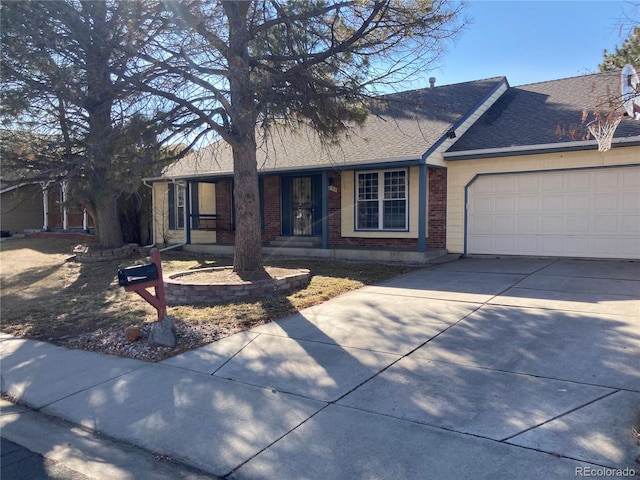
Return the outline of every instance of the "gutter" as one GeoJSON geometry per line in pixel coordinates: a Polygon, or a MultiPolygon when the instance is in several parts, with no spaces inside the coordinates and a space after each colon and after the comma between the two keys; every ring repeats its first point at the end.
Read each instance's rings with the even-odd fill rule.
{"type": "MultiPolygon", "coordinates": [[[[495,157],[525,155],[571,151],[590,150],[599,148],[596,140],[588,140],[587,141],[569,142],[560,142],[544,144],[505,147],[471,150],[456,152],[445,152],[443,155],[444,160],[449,161],[477,159],[490,158],[495,157]]],[[[634,137],[616,138],[612,139],[612,146],[636,146],[640,145],[640,136],[632,136],[634,137]]]]}
{"type": "MultiPolygon", "coordinates": [[[[321,173],[328,170],[336,171],[378,169],[407,167],[419,165],[421,161],[420,154],[399,157],[378,159],[360,163],[338,164],[330,164],[296,167],[295,166],[271,170],[264,170],[258,171],[258,176],[267,175],[281,175],[308,174],[321,173]]],[[[233,172],[209,172],[195,175],[191,174],[182,176],[160,177],[152,177],[144,178],[142,182],[169,182],[174,183],[179,180],[190,181],[197,181],[201,179],[228,178],[233,177],[233,172]]]]}
{"type": "Polygon", "coordinates": [[[142,179],[142,181],[143,185],[151,189],[152,197],[152,244],[147,246],[148,247],[155,246],[156,242],[155,215],[156,210],[155,207],[155,198],[153,185],[148,184],[146,180],[147,179],[142,179]]]}
{"type": "Polygon", "coordinates": [[[18,184],[7,187],[1,190],[0,189],[0,194],[3,194],[14,190],[23,187],[21,186],[29,185],[26,183],[20,183],[22,184],[18,184]]]}

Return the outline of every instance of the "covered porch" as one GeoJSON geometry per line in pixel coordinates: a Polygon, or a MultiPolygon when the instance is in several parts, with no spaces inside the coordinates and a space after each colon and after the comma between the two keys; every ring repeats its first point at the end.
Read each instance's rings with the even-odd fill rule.
{"type": "MultiPolygon", "coordinates": [[[[323,258],[396,261],[423,264],[426,259],[445,253],[446,170],[415,161],[403,165],[365,166],[357,170],[309,170],[263,174],[259,178],[261,237],[264,253],[270,255],[311,256],[323,258]]],[[[231,254],[235,238],[233,177],[228,176],[166,179],[154,183],[155,242],[167,245],[183,245],[191,251],[231,254]]]]}
{"type": "Polygon", "coordinates": [[[84,231],[86,232],[95,227],[92,217],[83,209],[72,208],[67,205],[68,195],[68,186],[67,182],[62,182],[58,183],[45,183],[41,184],[42,192],[43,218],[43,223],[42,230],[47,231],[84,231]]]}

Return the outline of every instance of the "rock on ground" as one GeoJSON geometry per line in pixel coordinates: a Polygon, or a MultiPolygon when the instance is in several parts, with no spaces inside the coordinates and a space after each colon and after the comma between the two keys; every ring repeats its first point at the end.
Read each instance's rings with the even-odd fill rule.
{"type": "Polygon", "coordinates": [[[167,316],[160,321],[153,324],[148,339],[148,343],[151,345],[157,345],[162,346],[175,347],[177,343],[176,329],[175,327],[173,317],[167,316]]]}

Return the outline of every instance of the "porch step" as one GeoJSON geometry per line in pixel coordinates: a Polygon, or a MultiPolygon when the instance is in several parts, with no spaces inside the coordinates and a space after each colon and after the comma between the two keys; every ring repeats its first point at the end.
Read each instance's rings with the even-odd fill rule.
{"type": "Polygon", "coordinates": [[[322,239],[319,237],[308,237],[286,236],[279,236],[274,240],[270,242],[270,246],[278,247],[301,248],[318,248],[322,246],[322,239]]]}

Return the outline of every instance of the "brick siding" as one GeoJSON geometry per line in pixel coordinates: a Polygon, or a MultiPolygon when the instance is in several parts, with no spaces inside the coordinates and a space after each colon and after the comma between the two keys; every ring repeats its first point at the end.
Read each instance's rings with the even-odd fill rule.
{"type": "Polygon", "coordinates": [[[216,198],[216,212],[217,218],[216,222],[217,228],[216,234],[217,242],[223,244],[232,244],[234,241],[234,233],[232,229],[232,202],[231,179],[224,179],[217,182],[215,190],[216,198]]]}
{"type": "Polygon", "coordinates": [[[341,216],[342,212],[341,203],[341,176],[339,172],[330,172],[328,175],[329,184],[331,189],[328,193],[329,197],[328,206],[329,219],[328,223],[329,227],[329,244],[332,246],[338,246],[342,240],[341,233],[341,216]],[[335,192],[331,190],[336,190],[335,192]]]}
{"type": "Polygon", "coordinates": [[[445,248],[446,244],[446,210],[447,188],[447,170],[444,168],[428,168],[428,237],[427,244],[428,248],[445,248]]]}
{"type": "Polygon", "coordinates": [[[167,304],[171,305],[208,303],[216,303],[236,300],[245,297],[250,297],[254,298],[288,293],[305,287],[309,284],[310,278],[309,270],[302,269],[297,272],[276,278],[252,281],[246,281],[240,284],[188,284],[189,275],[200,272],[224,270],[233,267],[212,267],[186,272],[180,272],[165,277],[164,287],[167,304]]]}
{"type": "MultiPolygon", "coordinates": [[[[328,193],[329,197],[328,207],[329,213],[329,242],[331,247],[351,247],[394,248],[412,250],[416,250],[418,245],[418,239],[402,238],[373,238],[341,237],[341,216],[342,212],[341,197],[341,180],[339,172],[329,172],[328,177],[331,188],[328,193]]],[[[428,177],[428,234],[427,247],[432,248],[445,248],[446,230],[446,191],[447,173],[445,168],[429,168],[428,177]]],[[[280,177],[276,175],[264,176],[263,190],[265,202],[264,207],[264,227],[262,233],[262,242],[266,245],[281,234],[281,184],[280,177]]],[[[234,233],[231,227],[231,179],[227,179],[216,182],[216,200],[218,220],[218,228],[217,235],[218,243],[231,244],[234,240],[234,233]]]]}
{"type": "Polygon", "coordinates": [[[281,224],[281,181],[279,176],[272,175],[263,177],[263,196],[264,203],[263,207],[264,215],[264,222],[262,232],[262,240],[263,244],[267,244],[281,234],[282,229],[281,224]]]}

